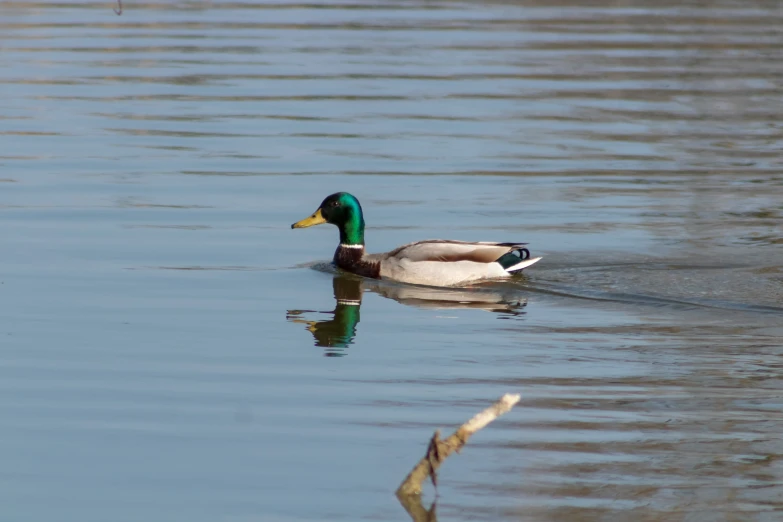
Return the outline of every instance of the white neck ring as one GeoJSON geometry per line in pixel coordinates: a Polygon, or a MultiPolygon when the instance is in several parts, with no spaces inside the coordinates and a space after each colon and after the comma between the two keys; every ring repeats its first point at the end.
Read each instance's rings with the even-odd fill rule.
{"type": "Polygon", "coordinates": [[[352,306],[360,306],[361,304],[361,300],[350,300],[338,299],[337,302],[338,304],[352,306]]]}

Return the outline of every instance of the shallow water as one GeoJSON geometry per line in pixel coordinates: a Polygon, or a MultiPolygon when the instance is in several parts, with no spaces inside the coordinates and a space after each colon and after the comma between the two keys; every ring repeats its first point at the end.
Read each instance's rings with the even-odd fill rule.
{"type": "Polygon", "coordinates": [[[119,18],[108,3],[0,3],[0,166],[0,224],[4,246],[0,269],[0,504],[8,520],[407,520],[392,491],[425,449],[433,429],[451,430],[505,392],[522,393],[521,405],[480,433],[441,469],[437,510],[440,520],[777,520],[783,508],[781,340],[783,336],[783,87],[783,10],[774,2],[609,3],[541,2],[238,3],[234,2],[126,3],[119,18]],[[344,277],[327,266],[338,237],[327,227],[292,231],[289,224],[311,213],[324,196],[339,189],[354,192],[365,207],[369,251],[382,251],[419,238],[524,241],[544,260],[514,280],[458,290],[430,289],[344,277]]]}

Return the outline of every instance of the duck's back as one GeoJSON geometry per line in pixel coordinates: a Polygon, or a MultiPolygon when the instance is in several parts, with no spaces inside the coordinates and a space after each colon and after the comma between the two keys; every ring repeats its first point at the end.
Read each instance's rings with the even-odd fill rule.
{"type": "Polygon", "coordinates": [[[380,277],[409,283],[442,286],[452,286],[475,280],[507,277],[508,273],[496,260],[513,249],[510,244],[437,240],[426,240],[405,245],[385,254],[370,256],[381,261],[380,277]]]}

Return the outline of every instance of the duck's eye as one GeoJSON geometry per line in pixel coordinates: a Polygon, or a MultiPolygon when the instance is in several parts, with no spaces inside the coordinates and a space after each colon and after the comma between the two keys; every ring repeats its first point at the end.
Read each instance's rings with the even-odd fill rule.
{"type": "Polygon", "coordinates": [[[330,204],[331,207],[337,207],[339,204],[340,203],[336,201],[332,201],[330,204]]]}

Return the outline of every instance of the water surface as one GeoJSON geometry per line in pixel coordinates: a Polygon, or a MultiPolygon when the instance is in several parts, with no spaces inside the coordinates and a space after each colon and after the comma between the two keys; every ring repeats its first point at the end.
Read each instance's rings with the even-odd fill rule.
{"type": "Polygon", "coordinates": [[[330,2],[324,3],[126,2],[119,17],[108,3],[19,1],[0,5],[0,221],[4,248],[0,266],[0,505],[12,520],[407,520],[392,491],[424,451],[433,429],[451,430],[505,392],[522,393],[520,406],[479,434],[441,469],[437,512],[441,520],[777,520],[783,510],[781,340],[783,332],[782,10],[775,2],[648,3],[576,2],[330,2]],[[340,190],[352,191],[366,208],[368,250],[382,251],[419,238],[524,241],[544,260],[512,281],[449,291],[346,278],[327,266],[337,240],[335,229],[289,230],[328,194],[340,190]]]}

